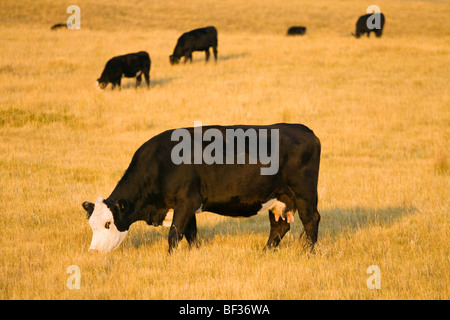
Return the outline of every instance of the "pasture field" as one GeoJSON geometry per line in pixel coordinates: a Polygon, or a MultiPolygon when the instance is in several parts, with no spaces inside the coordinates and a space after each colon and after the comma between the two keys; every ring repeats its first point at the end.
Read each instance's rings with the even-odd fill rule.
{"type": "Polygon", "coordinates": [[[370,1],[348,0],[286,1],[264,0],[140,1],[136,0],[36,1],[1,0],[0,13],[0,299],[450,299],[449,233],[450,115],[450,5],[448,1],[370,1]],[[189,250],[185,239],[174,253],[168,256],[167,229],[148,226],[143,222],[135,223],[121,246],[107,256],[87,253],[92,234],[81,202],[108,196],[124,172],[137,148],[151,137],[168,129],[191,126],[198,120],[206,124],[268,124],[286,121],[308,125],[322,141],[322,153],[319,180],[319,210],[321,218],[316,254],[310,254],[299,239],[303,228],[298,216],[276,252],[262,252],[270,231],[267,215],[238,220],[204,212],[197,216],[200,248],[189,250]],[[95,91],[94,85],[109,57],[142,50],[148,51],[152,59],[151,88],[134,88],[134,79],[123,79],[122,90],[95,91]],[[193,64],[170,66],[169,57],[181,32],[209,25],[217,26],[219,38],[219,61],[204,63],[204,53],[194,53],[193,64]],[[378,5],[387,18],[383,38],[351,38],[357,18],[372,4],[378,5]],[[77,4],[81,10],[81,30],[49,30],[53,24],[66,21],[68,5],[77,4]],[[377,265],[381,271],[381,290],[367,288],[368,266],[377,265]],[[81,273],[81,289],[67,289],[68,266],[77,265],[81,273]],[[305,25],[308,29],[304,37],[288,37],[284,34],[291,25],[305,25]]]}

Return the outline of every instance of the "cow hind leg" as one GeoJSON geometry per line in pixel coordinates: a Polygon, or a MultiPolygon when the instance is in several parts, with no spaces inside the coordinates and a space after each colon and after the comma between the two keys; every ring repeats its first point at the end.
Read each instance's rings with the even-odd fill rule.
{"type": "Polygon", "coordinates": [[[150,75],[149,71],[145,71],[147,72],[144,72],[144,76],[146,81],[147,88],[151,87],[150,86],[150,75]]]}
{"type": "Polygon", "coordinates": [[[187,226],[186,230],[184,234],[186,239],[188,242],[190,248],[194,247],[198,247],[197,237],[197,233],[196,218],[195,214],[194,214],[187,226]]]}
{"type": "Polygon", "coordinates": [[[307,241],[310,246],[312,253],[314,250],[314,246],[317,241],[318,235],[318,228],[320,220],[320,215],[317,209],[317,193],[314,199],[306,199],[298,197],[295,200],[296,206],[305,231],[307,237],[307,241]]]}
{"type": "Polygon", "coordinates": [[[177,247],[178,243],[182,240],[183,236],[183,235],[178,229],[176,225],[172,224],[172,226],[170,227],[168,239],[169,244],[169,248],[168,250],[169,254],[173,252],[173,249],[177,247]]]}
{"type": "Polygon", "coordinates": [[[271,228],[270,229],[270,233],[269,238],[264,248],[264,250],[275,248],[277,247],[284,236],[290,229],[290,223],[283,219],[279,219],[278,221],[275,220],[275,216],[273,212],[269,210],[269,219],[271,228]]]}
{"type": "Polygon", "coordinates": [[[208,62],[210,57],[210,53],[209,48],[205,50],[205,61],[208,62]]]}
{"type": "Polygon", "coordinates": [[[217,48],[215,45],[213,48],[214,57],[216,62],[217,62],[217,58],[218,54],[217,48]]]}

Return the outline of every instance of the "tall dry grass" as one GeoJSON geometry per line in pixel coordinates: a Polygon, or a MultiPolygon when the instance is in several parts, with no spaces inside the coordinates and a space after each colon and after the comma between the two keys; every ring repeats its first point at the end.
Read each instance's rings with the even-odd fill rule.
{"type": "Polygon", "coordinates": [[[148,2],[136,1],[75,1],[81,7],[82,30],[50,32],[50,25],[67,20],[66,2],[5,1],[0,6],[2,21],[0,28],[0,208],[0,298],[5,299],[356,299],[449,299],[449,178],[448,161],[449,139],[449,43],[448,3],[437,1],[378,1],[386,17],[386,29],[382,39],[355,39],[349,36],[358,16],[366,11],[361,1],[298,1],[294,3],[267,0],[257,1],[148,2]],[[91,255],[86,252],[92,236],[80,203],[101,196],[107,197],[127,167],[135,150],[149,138],[169,128],[192,126],[195,119],[207,124],[299,122],[311,127],[323,143],[319,187],[319,210],[322,216],[317,253],[311,256],[298,240],[302,227],[298,218],[276,252],[261,252],[269,233],[268,217],[233,219],[206,213],[198,215],[200,249],[189,250],[184,242],[173,255],[167,255],[167,230],[136,222],[122,245],[109,255],[91,255]],[[96,92],[93,85],[111,56],[140,50],[147,50],[152,57],[151,90],[133,88],[134,80],[125,80],[121,91],[96,92]],[[167,60],[181,32],[204,25],[216,25],[219,31],[219,63],[205,64],[203,54],[194,52],[194,63],[172,67],[167,60]],[[381,270],[381,290],[367,289],[367,266],[378,265],[381,270]],[[66,285],[69,265],[81,267],[81,290],[69,290],[66,285]],[[307,36],[296,38],[284,36],[288,26],[301,23],[308,27],[307,36]]]}

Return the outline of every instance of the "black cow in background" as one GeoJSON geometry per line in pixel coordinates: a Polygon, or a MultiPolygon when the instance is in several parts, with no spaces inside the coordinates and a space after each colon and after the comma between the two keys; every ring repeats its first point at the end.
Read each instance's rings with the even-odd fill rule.
{"type": "Polygon", "coordinates": [[[121,87],[121,80],[122,76],[130,78],[136,77],[136,88],[140,85],[143,73],[148,89],[150,85],[150,73],[151,61],[148,53],[142,50],[141,52],[133,53],[114,57],[107,62],[101,76],[97,81],[97,85],[103,90],[110,82],[113,90],[117,84],[120,89],[121,87]]]}
{"type": "Polygon", "coordinates": [[[292,26],[294,27],[290,27],[287,32],[287,35],[304,35],[306,31],[306,27],[300,26],[292,26]]]}
{"type": "Polygon", "coordinates": [[[212,47],[215,59],[217,62],[217,48],[218,42],[217,31],[215,27],[209,26],[210,27],[201,28],[190,31],[185,33],[180,36],[178,40],[175,48],[173,53],[170,57],[170,63],[173,65],[179,63],[180,57],[185,57],[184,62],[185,64],[189,59],[192,63],[192,52],[197,51],[205,51],[206,57],[206,63],[209,59],[210,55],[209,48],[212,47]]]}
{"type": "Polygon", "coordinates": [[[53,25],[51,28],[51,30],[56,30],[62,28],[67,28],[67,24],[65,23],[60,23],[53,25]]]}
{"type": "Polygon", "coordinates": [[[385,22],[385,17],[383,13],[374,13],[372,14],[367,14],[359,17],[356,24],[356,34],[351,34],[357,38],[358,38],[365,33],[367,33],[367,37],[371,36],[370,35],[370,32],[374,32],[377,38],[382,36],[382,34],[385,22]],[[375,26],[377,21],[381,22],[380,23],[379,26],[375,26]],[[369,27],[367,22],[370,17],[371,19],[369,22],[369,27]],[[375,25],[371,25],[375,23],[375,25]]]}

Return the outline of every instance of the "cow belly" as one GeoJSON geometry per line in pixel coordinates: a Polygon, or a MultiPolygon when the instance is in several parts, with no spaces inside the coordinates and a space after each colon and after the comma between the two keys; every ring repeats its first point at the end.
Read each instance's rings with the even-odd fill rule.
{"type": "Polygon", "coordinates": [[[140,70],[136,71],[132,71],[126,72],[122,75],[127,78],[132,78],[140,76],[142,73],[142,71],[140,70]]]}
{"type": "Polygon", "coordinates": [[[262,204],[258,203],[253,203],[249,204],[240,202],[234,202],[225,204],[221,203],[221,204],[218,203],[205,205],[202,209],[204,211],[209,211],[218,214],[227,216],[244,217],[248,217],[259,214],[267,214],[270,210],[274,214],[276,222],[281,217],[284,221],[287,217],[288,222],[294,222],[294,212],[291,210],[286,210],[286,204],[275,198],[262,204]]]}
{"type": "Polygon", "coordinates": [[[257,214],[258,211],[261,207],[260,203],[256,202],[254,203],[247,203],[240,201],[234,198],[232,201],[224,203],[222,202],[212,202],[208,201],[208,202],[202,206],[202,211],[207,211],[215,213],[221,215],[239,217],[249,217],[257,214]]]}
{"type": "Polygon", "coordinates": [[[195,48],[194,51],[205,51],[209,49],[211,47],[209,46],[205,47],[195,48]]]}
{"type": "MultiPolygon", "coordinates": [[[[286,210],[286,204],[275,198],[266,202],[261,205],[259,205],[260,209],[256,211],[255,209],[255,205],[250,205],[234,204],[234,206],[228,205],[219,205],[211,206],[211,205],[203,207],[203,204],[197,209],[195,213],[200,213],[204,211],[209,211],[218,214],[228,216],[240,216],[247,217],[252,216],[258,214],[267,214],[270,210],[273,213],[276,221],[279,221],[280,217],[284,220],[287,219],[288,223],[294,222],[294,212],[291,210],[286,210]]],[[[165,227],[170,227],[172,223],[174,211],[171,208],[166,214],[166,216],[162,224],[165,227]]]]}

